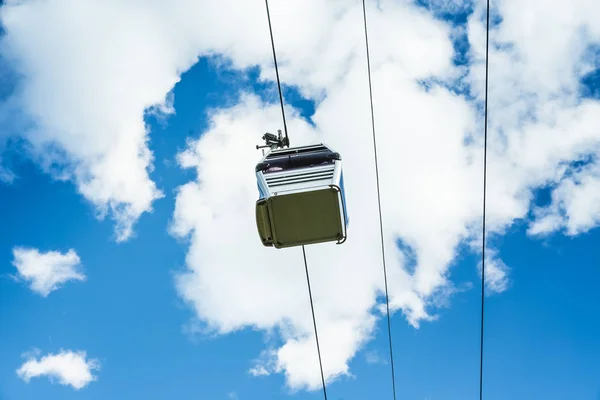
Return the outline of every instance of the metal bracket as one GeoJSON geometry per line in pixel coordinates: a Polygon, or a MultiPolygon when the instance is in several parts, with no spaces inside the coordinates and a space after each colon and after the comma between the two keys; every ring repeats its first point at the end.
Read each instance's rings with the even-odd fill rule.
{"type": "MultiPolygon", "coordinates": [[[[346,219],[346,211],[342,204],[342,211],[344,219],[343,220],[344,231],[343,238],[338,240],[339,241],[335,244],[343,244],[347,239],[346,219]]],[[[330,184],[329,186],[333,189],[334,189],[339,193],[337,194],[341,194],[341,189],[338,185],[330,184]]]]}
{"type": "Polygon", "coordinates": [[[289,138],[286,131],[285,137],[282,136],[282,131],[278,129],[278,134],[277,136],[268,132],[263,135],[262,138],[266,144],[262,146],[256,145],[256,149],[265,148],[269,148],[273,149],[282,148],[287,146],[289,149],[289,138]]]}

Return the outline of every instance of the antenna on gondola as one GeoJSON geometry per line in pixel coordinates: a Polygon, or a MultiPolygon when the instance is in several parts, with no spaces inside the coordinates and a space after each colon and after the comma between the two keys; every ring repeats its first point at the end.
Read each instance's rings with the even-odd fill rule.
{"type": "Polygon", "coordinates": [[[286,131],[285,139],[283,136],[281,130],[278,130],[278,134],[277,136],[273,134],[266,132],[262,137],[266,144],[262,146],[256,145],[256,149],[263,148],[269,148],[273,149],[282,148],[287,146],[289,149],[289,138],[286,131]]]}

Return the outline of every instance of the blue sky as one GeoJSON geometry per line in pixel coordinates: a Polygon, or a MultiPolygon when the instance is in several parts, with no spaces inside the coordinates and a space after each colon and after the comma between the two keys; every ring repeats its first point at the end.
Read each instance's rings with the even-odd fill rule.
{"type": "MultiPolygon", "coordinates": [[[[0,399],[165,399],[322,399],[322,391],[290,390],[282,372],[256,377],[249,373],[262,350],[283,345],[283,337],[273,338],[251,324],[262,324],[260,309],[247,322],[215,316],[210,310],[199,316],[196,307],[211,303],[218,314],[227,315],[239,305],[231,292],[231,308],[212,303],[222,297],[195,297],[176,283],[180,277],[195,283],[195,276],[205,276],[209,285],[215,284],[195,258],[194,248],[204,249],[197,233],[173,234],[173,226],[182,226],[181,216],[173,212],[184,203],[180,187],[196,180],[210,187],[209,179],[179,165],[178,155],[192,148],[201,159],[207,156],[195,141],[204,134],[226,138],[229,125],[211,121],[211,112],[225,110],[253,130],[255,125],[227,109],[245,101],[241,92],[253,92],[272,104],[272,116],[279,111],[274,84],[259,81],[260,67],[254,66],[244,73],[205,57],[183,74],[172,91],[174,114],[161,119],[146,114],[154,168],[148,176],[165,195],[152,203],[152,211],[142,213],[134,225],[132,238],[117,242],[113,214],[97,219],[98,202],[80,192],[81,182],[71,177],[62,182],[42,167],[44,156],[20,146],[0,146],[2,165],[17,175],[13,182],[0,184],[0,399]],[[68,281],[45,297],[31,290],[26,282],[16,280],[13,249],[19,246],[64,253],[73,248],[79,257],[85,281],[68,281]],[[39,349],[38,357],[63,350],[82,350],[100,364],[95,380],[79,390],[41,375],[26,382],[16,373],[32,349],[39,349]],[[218,327],[233,326],[233,332],[221,335],[188,334],[185,327],[200,316],[218,327]]],[[[595,282],[600,281],[600,258],[595,246],[600,237],[594,218],[590,230],[570,236],[564,232],[570,221],[539,238],[529,234],[537,205],[565,204],[560,187],[569,177],[540,184],[524,183],[534,197],[521,217],[492,210],[491,217],[508,222],[491,226],[490,249],[507,267],[506,288],[486,298],[484,368],[484,399],[600,399],[600,313],[595,282]]],[[[397,395],[399,399],[477,399],[479,384],[480,283],[477,267],[481,256],[461,239],[443,274],[448,282],[435,289],[455,291],[448,297],[435,292],[431,298],[412,288],[437,320],[428,321],[399,299],[392,320],[397,395]],[[407,321],[407,316],[421,319],[418,330],[407,321]]],[[[342,376],[327,386],[329,399],[392,399],[385,318],[379,318],[367,341],[348,362],[351,376],[342,376]]],[[[305,74],[308,84],[285,89],[285,101],[299,110],[300,118],[291,117],[294,129],[301,132],[291,140],[313,137],[300,121],[303,117],[327,127],[323,113],[312,119],[319,107],[337,109],[325,100],[321,105],[308,98],[319,82],[310,72],[305,74]]],[[[409,254],[416,258],[416,265],[392,264],[390,268],[424,270],[427,253],[438,250],[395,224],[404,219],[392,209],[394,204],[412,204],[408,193],[383,202],[390,218],[385,230],[399,232],[409,254]]],[[[577,81],[586,87],[578,94],[598,103],[600,90],[597,67],[577,81]]],[[[452,19],[459,30],[473,6],[457,11],[438,10],[435,1],[427,4],[439,18],[452,19]]],[[[334,298],[340,285],[351,285],[353,271],[347,263],[335,280],[320,287],[334,298]]],[[[238,241],[260,246],[242,227],[229,226],[233,238],[226,250],[245,249],[238,241]]],[[[328,254],[315,247],[307,249],[312,270],[327,269],[328,254]]],[[[314,304],[318,323],[327,326],[323,316],[330,305],[325,294],[314,304]]],[[[213,190],[199,193],[218,199],[207,203],[216,215],[230,211],[219,207],[222,194],[213,190]]],[[[376,210],[357,201],[349,206],[352,217],[362,211],[376,219],[376,210]]],[[[294,54],[281,57],[292,65],[286,70],[293,83],[304,79],[294,66],[294,54]]],[[[8,74],[1,87],[26,87],[27,79],[8,74]]],[[[410,173],[405,170],[382,176],[382,187],[392,188],[397,183],[388,176],[410,173]]],[[[491,156],[489,167],[492,172],[502,170],[501,157],[491,156]]],[[[235,271],[236,261],[225,254],[221,267],[235,271]]],[[[226,141],[223,153],[239,155],[238,148],[226,141]]],[[[289,250],[270,262],[279,263],[297,254],[289,250]]],[[[366,142],[361,153],[371,163],[371,142],[366,142]]],[[[374,257],[374,279],[382,279],[380,265],[374,257]]],[[[568,207],[549,214],[580,215],[568,207]]],[[[385,147],[393,138],[382,132],[379,146],[385,147]]],[[[28,31],[13,23],[13,38],[28,31]]],[[[253,140],[258,144],[263,131],[247,132],[253,140]]],[[[248,159],[258,159],[260,154],[248,145],[248,159]]],[[[451,195],[441,191],[427,194],[439,200],[451,195]]],[[[386,109],[380,107],[381,127],[386,128],[386,109]]],[[[231,175],[252,175],[252,169],[231,171],[231,175]]],[[[350,149],[347,163],[361,165],[350,149]]],[[[479,201],[480,185],[467,194],[479,201]]],[[[488,187],[505,185],[491,175],[488,187]]],[[[374,96],[386,97],[376,80],[374,96]]],[[[508,127],[511,121],[498,118],[495,126],[508,127]]],[[[324,87],[335,98],[337,86],[329,84],[324,87]]],[[[462,65],[466,56],[453,54],[454,62],[462,65]]],[[[198,162],[198,168],[210,171],[214,165],[198,162]]],[[[280,122],[271,118],[265,132],[280,122]]],[[[395,189],[386,189],[383,195],[397,196],[395,189]]],[[[383,9],[380,19],[397,12],[383,9]]],[[[309,311],[308,297],[298,300],[309,311]]],[[[436,76],[446,86],[455,81],[436,76]]],[[[30,136],[12,138],[25,144],[30,136]]],[[[350,119],[333,113],[332,120],[350,119]]],[[[440,215],[438,221],[456,221],[440,215]]],[[[377,61],[377,40],[372,47],[377,61]]],[[[15,70],[23,64],[7,64],[15,70]]],[[[243,65],[234,51],[232,58],[243,65]]],[[[523,86],[523,93],[536,89],[523,86]]],[[[305,290],[305,281],[296,283],[305,290]]],[[[331,136],[333,143],[344,142],[331,136]]]]}

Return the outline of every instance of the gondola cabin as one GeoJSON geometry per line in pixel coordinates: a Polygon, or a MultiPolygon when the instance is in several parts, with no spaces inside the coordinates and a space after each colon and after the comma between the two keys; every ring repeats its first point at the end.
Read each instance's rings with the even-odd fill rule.
{"type": "Polygon", "coordinates": [[[339,154],[323,144],[299,147],[271,149],[255,167],[259,193],[259,199],[256,203],[256,219],[259,235],[263,245],[280,248],[334,241],[341,245],[346,239],[346,229],[348,222],[346,210],[341,158],[339,154]]]}

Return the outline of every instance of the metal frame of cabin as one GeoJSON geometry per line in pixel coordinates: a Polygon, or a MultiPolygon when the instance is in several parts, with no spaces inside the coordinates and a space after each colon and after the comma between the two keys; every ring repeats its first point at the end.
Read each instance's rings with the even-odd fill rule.
{"type": "Polygon", "coordinates": [[[256,218],[257,228],[263,245],[270,247],[281,248],[335,241],[340,244],[346,241],[348,218],[346,208],[341,156],[323,143],[314,145],[273,149],[266,154],[255,168],[260,199],[256,203],[256,218]]]}

